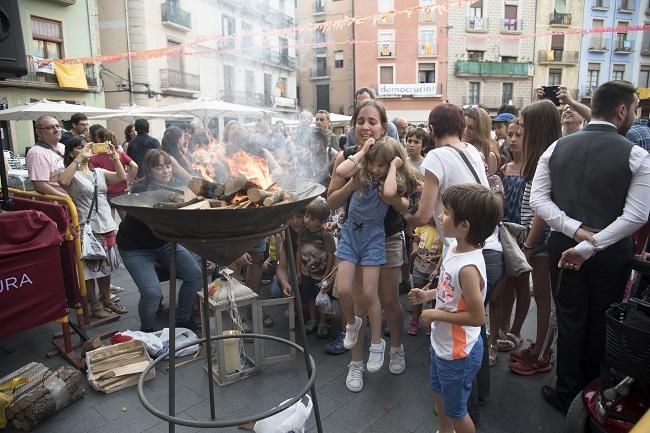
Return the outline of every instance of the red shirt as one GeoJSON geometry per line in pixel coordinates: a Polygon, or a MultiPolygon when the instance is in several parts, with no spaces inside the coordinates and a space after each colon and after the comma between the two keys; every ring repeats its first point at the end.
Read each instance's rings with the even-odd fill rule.
{"type": "MultiPolygon", "coordinates": [[[[98,167],[113,172],[115,171],[114,163],[108,154],[100,153],[91,157],[90,161],[94,167],[98,167]]],[[[108,185],[107,193],[108,199],[124,193],[127,189],[127,182],[125,181],[116,184],[108,185]]],[[[117,150],[119,156],[122,164],[125,168],[128,167],[132,160],[125,152],[117,150]]]]}

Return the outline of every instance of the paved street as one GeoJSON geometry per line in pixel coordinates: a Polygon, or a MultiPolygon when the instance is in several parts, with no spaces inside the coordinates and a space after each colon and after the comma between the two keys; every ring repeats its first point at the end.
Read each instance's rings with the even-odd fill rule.
{"type": "MultiPolygon", "coordinates": [[[[405,336],[404,342],[407,354],[407,371],[397,377],[388,372],[387,360],[381,372],[365,375],[365,389],[359,394],[349,393],[344,384],[350,355],[330,356],[323,351],[324,341],[309,336],[309,343],[317,365],[317,394],[324,431],[330,433],[369,432],[406,433],[432,433],[436,431],[436,420],[432,409],[431,394],[428,388],[428,340],[422,331],[419,337],[405,336]]],[[[543,403],[539,390],[542,385],[554,382],[552,374],[530,377],[518,377],[508,372],[507,354],[500,357],[496,366],[492,367],[492,392],[489,400],[482,410],[478,433],[563,433],[563,417],[543,403]]],[[[134,387],[106,395],[95,391],[87,385],[85,397],[46,420],[36,431],[63,433],[116,433],[167,432],[167,425],[146,411],[140,403],[134,387]]],[[[266,410],[295,395],[306,381],[305,364],[299,356],[295,361],[265,367],[260,375],[225,387],[215,385],[218,419],[238,418],[266,410]]],[[[41,362],[53,369],[66,363],[61,357],[46,358],[45,353],[51,349],[50,336],[59,329],[55,324],[40,327],[0,341],[0,377],[31,361],[41,362]]],[[[177,370],[176,406],[180,417],[209,420],[208,381],[201,362],[195,362],[177,370]]],[[[127,289],[120,296],[122,303],[129,308],[129,313],[117,322],[89,331],[93,335],[111,330],[140,329],[137,314],[138,293],[126,272],[122,271],[114,275],[114,283],[127,289]]],[[[167,410],[167,376],[163,364],[157,371],[157,377],[146,385],[146,392],[151,402],[162,410],[167,410]]],[[[269,310],[277,324],[271,331],[276,335],[286,337],[287,323],[281,306],[269,310]]],[[[176,432],[183,433],[199,431],[243,432],[237,428],[201,430],[178,426],[176,432]]],[[[524,334],[529,338],[534,330],[534,316],[525,323],[524,334]]],[[[313,414],[305,431],[316,432],[313,414]]],[[[283,347],[270,344],[266,350],[279,351],[283,347]]],[[[162,326],[167,313],[166,309],[159,317],[162,326]]]]}

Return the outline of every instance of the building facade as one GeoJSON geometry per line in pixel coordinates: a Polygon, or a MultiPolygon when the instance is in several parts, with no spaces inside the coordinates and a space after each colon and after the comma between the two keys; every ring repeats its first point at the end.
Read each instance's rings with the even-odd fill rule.
{"type": "MultiPolygon", "coordinates": [[[[319,28],[298,33],[296,38],[298,66],[298,92],[300,108],[314,112],[321,109],[340,114],[348,114],[354,102],[354,47],[350,42],[353,38],[353,26],[338,26],[332,29],[323,30],[319,28]]],[[[324,0],[305,0],[297,2],[296,21],[302,24],[311,23],[315,24],[340,20],[353,14],[353,0],[328,1],[324,0]]]]}
{"type": "MultiPolygon", "coordinates": [[[[644,31],[635,33],[641,38],[641,48],[639,51],[637,70],[638,70],[638,76],[637,85],[640,90],[641,105],[642,109],[642,113],[646,118],[650,113],[650,31],[644,31]]],[[[639,21],[646,25],[650,25],[650,0],[642,0],[641,3],[642,16],[639,21]]]]}
{"type": "Polygon", "coordinates": [[[533,83],[534,39],[521,36],[535,32],[535,18],[536,2],[532,0],[505,0],[497,1],[479,0],[471,4],[462,4],[449,10],[448,23],[449,59],[447,67],[448,76],[447,95],[450,102],[462,105],[481,104],[494,113],[502,104],[512,104],[520,108],[531,101],[533,83]]]}
{"type": "MultiPolygon", "coordinates": [[[[104,93],[98,79],[98,66],[91,63],[83,65],[87,89],[64,87],[60,86],[51,64],[47,66],[38,64],[38,59],[72,58],[93,56],[100,52],[97,17],[95,0],[59,1],[33,0],[20,0],[19,5],[21,25],[28,63],[28,75],[0,81],[0,107],[9,108],[44,99],[104,107],[104,93]]],[[[23,155],[26,148],[34,144],[35,140],[34,126],[32,121],[0,122],[2,146],[23,155]]],[[[58,119],[62,122],[69,119],[58,119]]]]}
{"type": "MultiPolygon", "coordinates": [[[[582,100],[588,101],[596,87],[605,82],[616,79],[626,80],[638,85],[641,74],[640,60],[644,45],[648,43],[643,41],[642,32],[625,32],[620,30],[615,32],[594,32],[584,35],[581,48],[582,54],[579,67],[579,95],[582,100]]],[[[640,0],[586,0],[584,7],[584,27],[593,29],[606,28],[619,28],[643,24],[643,13],[640,0]]],[[[646,46],[645,55],[650,54],[646,46]]]]}
{"type": "Polygon", "coordinates": [[[389,118],[400,116],[414,123],[426,122],[431,109],[443,101],[446,90],[447,74],[447,43],[446,39],[447,17],[447,8],[437,8],[435,0],[354,0],[354,12],[357,17],[371,16],[387,12],[385,16],[354,26],[354,38],[358,41],[367,41],[355,44],[354,61],[355,88],[370,87],[375,89],[379,98],[384,102],[389,118]],[[419,7],[417,13],[393,15],[389,12],[393,10],[404,10],[419,7]]]}
{"type": "MultiPolygon", "coordinates": [[[[260,1],[212,0],[197,1],[183,0],[165,0],[161,2],[146,0],[128,0],[124,2],[99,2],[99,20],[104,54],[142,51],[166,47],[172,50],[179,45],[186,44],[182,51],[145,60],[122,61],[106,66],[105,79],[107,107],[115,108],[133,103],[137,105],[154,107],[170,105],[198,98],[215,99],[287,113],[292,117],[296,109],[295,49],[292,43],[292,33],[271,37],[267,32],[294,27],[294,3],[287,0],[260,1]]],[[[165,126],[165,120],[151,120],[153,133],[161,134],[165,126]]],[[[219,118],[209,125],[213,130],[221,130],[228,118],[219,118]]],[[[124,129],[125,121],[113,120],[108,122],[109,126],[117,131],[124,129]]]]}

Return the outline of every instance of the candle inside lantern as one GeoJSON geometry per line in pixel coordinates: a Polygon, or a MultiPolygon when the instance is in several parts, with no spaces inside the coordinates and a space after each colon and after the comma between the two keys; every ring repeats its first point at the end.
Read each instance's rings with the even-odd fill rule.
{"type": "MultiPolygon", "coordinates": [[[[240,339],[236,338],[232,338],[223,340],[224,350],[225,363],[224,367],[227,374],[237,372],[240,368],[240,352],[239,347],[240,339]]],[[[236,330],[228,330],[223,333],[225,335],[232,335],[240,333],[236,330]]]]}

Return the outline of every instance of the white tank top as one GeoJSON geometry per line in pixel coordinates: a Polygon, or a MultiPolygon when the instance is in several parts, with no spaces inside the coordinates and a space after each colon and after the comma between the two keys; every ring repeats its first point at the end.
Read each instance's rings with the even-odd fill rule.
{"type": "MultiPolygon", "coordinates": [[[[467,266],[474,266],[479,270],[483,283],[481,290],[483,300],[485,300],[487,283],[485,264],[481,248],[465,253],[454,253],[453,250],[456,246],[457,241],[453,240],[443,260],[441,267],[435,308],[453,313],[466,311],[465,299],[462,292],[459,276],[460,270],[467,266]]],[[[480,335],[480,327],[457,325],[439,321],[434,321],[431,325],[432,330],[430,338],[433,349],[438,357],[449,360],[461,359],[468,356],[480,335]]]]}

